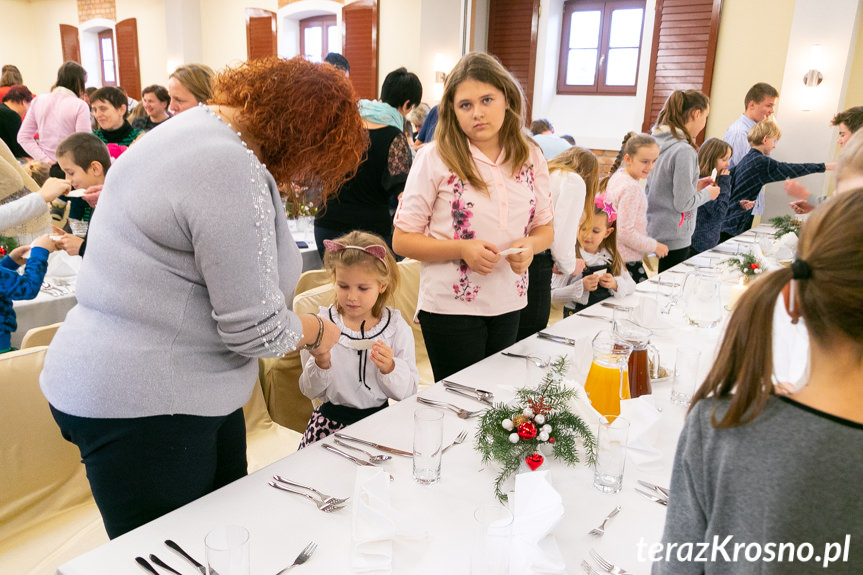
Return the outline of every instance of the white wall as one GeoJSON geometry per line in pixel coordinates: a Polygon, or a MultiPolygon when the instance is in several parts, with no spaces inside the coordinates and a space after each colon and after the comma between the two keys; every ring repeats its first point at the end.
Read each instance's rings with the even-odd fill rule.
{"type": "Polygon", "coordinates": [[[422,0],[421,23],[419,41],[421,59],[417,73],[423,85],[424,91],[424,101],[433,104],[438,103],[442,93],[442,84],[435,83],[435,71],[441,71],[448,73],[461,57],[461,34],[458,23],[462,14],[462,0],[422,0]]]}
{"type": "MultiPolygon", "coordinates": [[[[166,0],[150,0],[143,2],[136,0],[115,0],[117,22],[130,18],[135,18],[137,23],[139,64],[142,88],[152,84],[166,85],[169,73],[174,71],[175,65],[168,72],[167,35],[169,25],[166,0]]],[[[198,16],[197,31],[200,38],[200,17],[198,16]]]]}
{"type": "MultiPolygon", "coordinates": [[[[833,115],[844,107],[844,97],[851,72],[861,8],[857,0],[832,0],[829,18],[824,17],[824,3],[820,0],[796,0],[780,96],[781,104],[776,118],[784,134],[772,155],[777,159],[790,162],[814,162],[833,161],[835,157],[836,128],[829,126],[833,115]],[[810,66],[811,48],[815,44],[821,44],[821,55],[817,64],[824,77],[823,83],[815,88],[806,88],[801,80],[810,66]]],[[[781,183],[768,185],[765,218],[789,213],[788,200],[781,183]]],[[[812,174],[800,180],[814,193],[825,193],[831,177],[825,174],[812,174]]]]}
{"type": "Polygon", "coordinates": [[[643,34],[636,96],[585,96],[557,95],[557,81],[559,50],[562,32],[563,3],[556,0],[542,0],[537,45],[537,62],[534,87],[533,118],[546,118],[553,122],[557,135],[570,134],[575,138],[578,145],[593,148],[617,150],[623,137],[630,130],[640,131],[644,114],[644,105],[648,76],[655,10],[655,0],[646,0],[643,34]]]}
{"type": "MultiPolygon", "coordinates": [[[[248,0],[207,0],[201,3],[202,62],[212,67],[217,71],[229,66],[235,66],[246,60],[247,54],[245,15],[245,9],[252,3],[248,0]]],[[[278,11],[278,0],[253,0],[254,7],[269,10],[274,12],[278,11]]]]}
{"type": "Polygon", "coordinates": [[[378,94],[385,78],[388,73],[403,66],[420,77],[423,88],[423,101],[429,102],[432,94],[432,87],[420,73],[423,58],[426,54],[421,50],[422,14],[423,0],[379,0],[378,69],[378,94]]]}

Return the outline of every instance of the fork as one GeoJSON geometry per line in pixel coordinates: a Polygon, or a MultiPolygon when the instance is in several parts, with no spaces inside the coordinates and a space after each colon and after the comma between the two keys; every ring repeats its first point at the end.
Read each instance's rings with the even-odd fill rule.
{"type": "Polygon", "coordinates": [[[587,575],[602,575],[594,569],[586,560],[581,561],[581,566],[584,571],[587,575]]]}
{"type": "Polygon", "coordinates": [[[604,559],[592,548],[590,552],[591,557],[607,572],[613,575],[634,575],[633,573],[617,566],[604,559]]]}
{"type": "Polygon", "coordinates": [[[442,453],[444,453],[452,447],[456,445],[461,444],[465,440],[467,436],[467,430],[462,430],[450,445],[449,445],[442,450],[442,453]]]}
{"type": "Polygon", "coordinates": [[[589,535],[600,536],[604,535],[606,523],[612,518],[620,512],[621,506],[618,505],[607,515],[600,526],[589,531],[589,535]]]}
{"type": "Polygon", "coordinates": [[[303,496],[312,501],[318,508],[320,510],[324,512],[332,512],[344,507],[344,505],[320,501],[318,499],[311,495],[290,489],[272,481],[268,482],[270,486],[283,491],[303,496]]]}
{"type": "Polygon", "coordinates": [[[288,566],[277,573],[276,575],[281,575],[296,566],[305,563],[311,556],[315,551],[317,547],[316,543],[312,541],[303,549],[291,565],[288,566]]]}
{"type": "Polygon", "coordinates": [[[481,410],[473,411],[469,411],[452,404],[435,400],[428,399],[423,397],[417,397],[417,402],[429,405],[448,409],[454,412],[462,419],[468,419],[481,413],[481,410]]]}
{"type": "Polygon", "coordinates": [[[323,493],[312,487],[300,484],[286,479],[278,475],[274,475],[273,479],[278,482],[297,487],[311,491],[319,496],[323,503],[330,503],[336,505],[344,504],[349,498],[338,498],[323,493]]]}

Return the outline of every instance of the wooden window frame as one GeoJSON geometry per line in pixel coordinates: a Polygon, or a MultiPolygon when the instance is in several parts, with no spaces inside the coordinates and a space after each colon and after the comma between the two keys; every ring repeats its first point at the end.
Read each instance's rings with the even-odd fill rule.
{"type": "Polygon", "coordinates": [[[644,26],[646,13],[645,0],[567,0],[564,5],[563,24],[559,56],[557,93],[565,95],[617,95],[634,96],[637,92],[638,79],[644,36],[644,26]],[[613,11],[627,8],[642,8],[642,22],[638,45],[638,53],[636,59],[635,82],[632,86],[605,85],[606,66],[609,50],[611,15],[613,11]],[[569,51],[569,43],[572,14],[579,11],[598,10],[602,12],[594,81],[593,85],[581,85],[577,86],[565,84],[569,51]]]}
{"type": "Polygon", "coordinates": [[[100,59],[100,74],[102,86],[112,86],[116,87],[118,82],[116,55],[116,47],[114,34],[112,29],[106,29],[98,32],[98,39],[100,59]],[[103,39],[108,37],[111,41],[112,52],[110,56],[110,59],[106,60],[103,48],[103,39]],[[105,79],[105,75],[106,61],[110,61],[113,68],[114,76],[114,81],[110,82],[105,79]]]}
{"type": "Polygon", "coordinates": [[[308,28],[321,27],[322,33],[322,47],[321,62],[329,52],[336,52],[341,53],[343,47],[339,46],[334,50],[328,46],[328,26],[338,26],[336,15],[319,15],[300,20],[300,52],[304,58],[306,54],[305,45],[305,30],[308,28]]]}

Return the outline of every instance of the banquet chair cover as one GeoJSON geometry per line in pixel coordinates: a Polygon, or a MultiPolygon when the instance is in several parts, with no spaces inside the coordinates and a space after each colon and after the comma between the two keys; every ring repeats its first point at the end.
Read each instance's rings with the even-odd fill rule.
{"type": "Polygon", "coordinates": [[[244,407],[244,413],[247,436],[247,450],[248,472],[251,473],[282,458],[295,452],[302,437],[300,433],[282,426],[273,421],[267,408],[263,393],[260,378],[254,387],[250,398],[244,407]]]}
{"type": "Polygon", "coordinates": [[[400,274],[399,287],[394,296],[394,307],[400,311],[405,321],[411,326],[415,341],[415,350],[416,362],[419,373],[419,388],[434,384],[435,380],[433,374],[419,323],[413,322],[418,302],[420,275],[420,262],[412,259],[404,259],[398,263],[400,274]]]}
{"type": "Polygon", "coordinates": [[[298,279],[294,293],[298,295],[318,287],[328,285],[332,282],[328,271],[323,269],[316,269],[303,272],[298,279]]]}
{"type": "Polygon", "coordinates": [[[77,447],[63,439],[39,387],[39,377],[47,348],[43,346],[0,355],[0,499],[0,573],[22,575],[53,574],[59,565],[108,541],[98,510],[93,499],[77,447]]]}
{"type": "Polygon", "coordinates": [[[20,348],[24,349],[42,346],[49,346],[56,332],[63,323],[59,322],[50,325],[32,328],[24,335],[20,348]]]}

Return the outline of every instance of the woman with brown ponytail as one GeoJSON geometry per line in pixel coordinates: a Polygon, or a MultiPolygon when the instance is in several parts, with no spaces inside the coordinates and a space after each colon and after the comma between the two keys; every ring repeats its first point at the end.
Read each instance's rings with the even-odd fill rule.
{"type": "Polygon", "coordinates": [[[660,147],[660,153],[653,170],[648,177],[645,190],[647,195],[647,234],[668,247],[668,255],[659,261],[659,272],[665,271],[690,257],[691,238],[695,228],[697,207],[719,196],[719,188],[709,177],[700,179],[696,146],[694,140],[704,129],[709,112],[709,98],[696,90],[676,90],[668,98],[659,114],[652,134],[660,147]]]}
{"type": "Polygon", "coordinates": [[[816,209],[802,228],[796,259],[790,267],[777,270],[756,281],[737,303],[715,364],[695,396],[676,453],[660,562],[654,563],[653,574],[682,573],[786,574],[811,573],[822,568],[832,575],[858,573],[863,561],[863,546],[858,539],[863,530],[863,515],[860,511],[859,477],[863,477],[863,298],[863,225],[863,188],[857,188],[816,209]],[[776,396],[773,391],[773,305],[781,294],[790,317],[805,321],[810,340],[810,375],[806,386],[789,396],[776,396]],[[702,546],[707,546],[706,563],[686,559],[687,548],[693,558],[702,546]],[[734,561],[735,544],[745,544],[746,554],[739,550],[734,561]],[[731,536],[721,552],[711,552],[731,536]]]}

